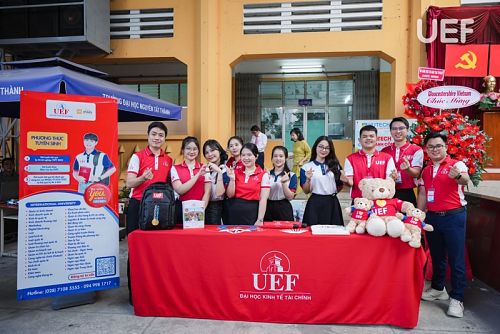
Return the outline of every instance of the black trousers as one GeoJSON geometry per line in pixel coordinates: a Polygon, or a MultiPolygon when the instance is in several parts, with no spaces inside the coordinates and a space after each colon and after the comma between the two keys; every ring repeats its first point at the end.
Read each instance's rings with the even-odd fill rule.
{"type": "Polygon", "coordinates": [[[222,217],[224,205],[223,200],[219,200],[221,201],[210,201],[206,209],[205,210],[205,224],[208,225],[220,225],[222,217]]]}
{"type": "Polygon", "coordinates": [[[236,225],[254,225],[258,217],[258,213],[259,201],[253,200],[247,200],[235,198],[231,200],[231,204],[228,208],[228,222],[224,222],[225,224],[236,225]]]}
{"type": "Polygon", "coordinates": [[[417,206],[415,193],[413,188],[409,188],[405,189],[396,189],[395,195],[394,198],[395,198],[412,203],[415,207],[417,206]]]}
{"type": "Polygon", "coordinates": [[[257,164],[262,168],[264,169],[264,152],[259,152],[258,156],[256,160],[256,164],[257,164]]]}
{"type": "MultiPolygon", "coordinates": [[[[139,218],[140,202],[139,200],[131,198],[129,201],[126,214],[127,214],[126,227],[127,235],[139,228],[138,223],[139,218]]],[[[127,275],[128,281],[129,297],[129,301],[132,305],[132,298],[131,283],[130,270],[129,255],[127,261],[127,275]]]]}

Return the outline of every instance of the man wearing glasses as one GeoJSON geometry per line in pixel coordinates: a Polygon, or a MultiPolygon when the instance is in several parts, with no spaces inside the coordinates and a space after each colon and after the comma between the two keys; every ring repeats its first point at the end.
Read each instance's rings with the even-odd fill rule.
{"type": "Polygon", "coordinates": [[[371,125],[366,125],[360,129],[360,137],[359,139],[362,149],[357,152],[351,154],[346,158],[344,166],[345,176],[342,180],[351,187],[351,196],[352,200],[358,197],[362,197],[362,193],[358,186],[360,181],[364,178],[386,178],[391,177],[396,180],[397,174],[393,158],[389,154],[382,152],[376,151],[377,141],[377,129],[371,125]]]}
{"type": "Polygon", "coordinates": [[[464,250],[465,245],[466,217],[466,202],[464,198],[464,187],[470,180],[466,165],[461,161],[451,159],[447,154],[447,137],[439,133],[431,133],[424,139],[424,144],[431,162],[424,168],[419,182],[418,207],[422,210],[427,209],[427,215],[426,222],[434,227],[434,231],[426,234],[432,259],[433,271],[432,286],[422,294],[422,299],[427,301],[440,300],[448,300],[449,296],[445,287],[446,255],[451,269],[451,281],[452,289],[450,293],[451,297],[447,314],[454,317],[463,317],[463,307],[464,291],[466,286],[464,250]]]}
{"type": "Polygon", "coordinates": [[[407,138],[409,126],[408,121],[403,117],[396,117],[391,121],[390,126],[391,135],[394,141],[391,145],[385,147],[380,151],[390,154],[394,160],[397,172],[396,185],[396,192],[394,197],[404,201],[410,202],[416,207],[416,198],[414,190],[416,186],[416,181],[420,174],[423,164],[423,151],[420,146],[410,143],[407,138]]]}

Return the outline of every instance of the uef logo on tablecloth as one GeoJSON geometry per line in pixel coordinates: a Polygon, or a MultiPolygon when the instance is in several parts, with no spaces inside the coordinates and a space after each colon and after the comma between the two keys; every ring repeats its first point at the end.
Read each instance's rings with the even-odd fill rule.
{"type": "Polygon", "coordinates": [[[266,290],[271,291],[284,291],[291,292],[294,288],[300,278],[299,274],[290,273],[291,266],[289,258],[283,253],[279,251],[270,251],[261,258],[260,265],[260,273],[252,273],[253,279],[253,288],[260,291],[266,290]]]}
{"type": "Polygon", "coordinates": [[[243,300],[251,300],[261,302],[300,302],[312,300],[312,294],[308,292],[296,291],[297,286],[299,282],[300,276],[298,273],[292,271],[291,262],[288,256],[280,251],[274,250],[266,253],[261,257],[259,264],[258,271],[251,274],[252,278],[252,285],[253,289],[245,290],[240,291],[239,298],[243,300]]]}

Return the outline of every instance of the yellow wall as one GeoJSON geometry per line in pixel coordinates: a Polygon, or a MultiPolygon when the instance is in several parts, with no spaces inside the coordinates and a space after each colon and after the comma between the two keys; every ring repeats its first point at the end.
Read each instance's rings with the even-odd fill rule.
{"type": "MultiPolygon", "coordinates": [[[[156,61],[176,59],[187,65],[188,99],[187,132],[198,137],[202,142],[211,137],[223,143],[234,133],[234,84],[232,76],[232,66],[244,60],[268,58],[359,56],[378,56],[391,64],[392,70],[390,74],[380,73],[380,118],[390,118],[403,112],[401,97],[405,92],[405,83],[416,81],[417,67],[425,64],[425,47],[416,37],[416,19],[422,18],[428,5],[445,6],[459,5],[460,0],[384,0],[383,5],[383,24],[381,30],[250,35],[243,35],[243,4],[285,2],[280,0],[115,0],[110,3],[112,10],[156,8],[174,8],[174,37],[125,40],[112,40],[111,45],[113,51],[109,56],[90,58],[94,63],[156,61]]],[[[352,142],[338,142],[339,157],[352,150],[352,142]]],[[[180,141],[169,137],[169,141],[180,141]]]]}

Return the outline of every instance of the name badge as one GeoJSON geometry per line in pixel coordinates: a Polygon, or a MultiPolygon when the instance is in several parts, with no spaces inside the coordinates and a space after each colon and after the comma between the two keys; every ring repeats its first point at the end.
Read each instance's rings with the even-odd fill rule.
{"type": "Polygon", "coordinates": [[[434,188],[430,188],[429,190],[428,188],[427,195],[427,202],[430,203],[434,203],[435,199],[435,192],[434,188]]]}
{"type": "Polygon", "coordinates": [[[397,179],[394,181],[397,183],[402,183],[402,180],[401,173],[399,170],[397,173],[397,179]]]}

